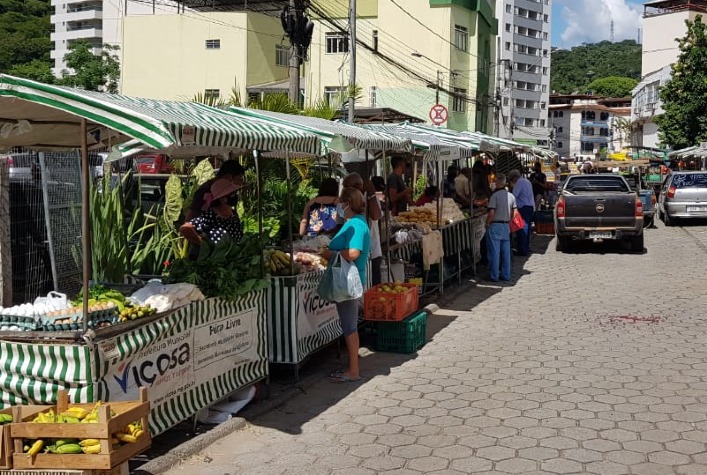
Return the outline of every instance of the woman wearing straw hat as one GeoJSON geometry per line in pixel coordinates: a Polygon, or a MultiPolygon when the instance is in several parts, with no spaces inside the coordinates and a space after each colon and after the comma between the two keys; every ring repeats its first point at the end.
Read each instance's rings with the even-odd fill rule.
{"type": "Polygon", "coordinates": [[[226,180],[216,180],[211,186],[210,191],[204,194],[202,214],[181,226],[179,230],[181,235],[185,237],[189,242],[195,245],[201,244],[202,240],[206,239],[215,244],[227,236],[237,241],[241,239],[243,234],[241,222],[238,216],[228,202],[241,187],[226,180]]]}

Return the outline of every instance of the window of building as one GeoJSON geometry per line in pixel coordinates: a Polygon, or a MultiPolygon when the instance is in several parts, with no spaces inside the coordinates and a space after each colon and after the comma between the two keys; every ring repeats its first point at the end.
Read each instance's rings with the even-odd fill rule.
{"type": "Polygon", "coordinates": [[[503,100],[503,104],[504,106],[508,106],[509,104],[509,99],[508,97],[504,97],[503,100]]]}
{"type": "Polygon", "coordinates": [[[549,16],[548,14],[544,14],[543,17],[544,22],[547,23],[549,22],[549,16]]]}
{"type": "Polygon", "coordinates": [[[549,69],[548,67],[542,67],[542,74],[544,75],[548,75],[549,69]]]}
{"type": "Polygon", "coordinates": [[[547,85],[542,84],[544,85],[541,86],[541,91],[543,92],[547,92],[547,85]]]}
{"type": "Polygon", "coordinates": [[[585,120],[595,120],[595,112],[593,111],[583,111],[581,115],[582,119],[585,120]]]}
{"type": "Polygon", "coordinates": [[[369,90],[370,106],[372,108],[376,108],[377,106],[377,86],[371,86],[369,90]]]}
{"type": "Polygon", "coordinates": [[[505,30],[508,32],[512,31],[511,30],[511,25],[510,23],[506,23],[505,26],[505,30]]]}
{"type": "Polygon", "coordinates": [[[373,30],[372,35],[372,43],[373,49],[374,51],[378,51],[379,39],[378,34],[378,30],[373,30]]]}
{"type": "Polygon", "coordinates": [[[540,102],[540,109],[544,109],[542,110],[546,109],[546,102],[540,102]]]}
{"type": "Polygon", "coordinates": [[[218,89],[205,89],[204,94],[204,99],[207,100],[216,100],[220,98],[220,90],[218,89]]]}
{"type": "Polygon", "coordinates": [[[545,127],[545,123],[546,123],[545,119],[540,119],[539,122],[539,127],[545,127]]]}
{"type": "Polygon", "coordinates": [[[275,64],[278,66],[285,67],[289,66],[289,49],[287,46],[278,44],[275,49],[275,64]]]}
{"type": "Polygon", "coordinates": [[[505,7],[506,13],[511,13],[512,11],[512,5],[510,4],[506,4],[505,7]]]}
{"type": "Polygon", "coordinates": [[[525,118],[524,123],[523,125],[527,127],[534,127],[535,125],[535,120],[531,118],[525,118]]]}
{"type": "Polygon", "coordinates": [[[347,35],[342,33],[326,33],[325,37],[326,49],[326,54],[341,54],[349,52],[349,40],[347,35]]]}
{"type": "Polygon", "coordinates": [[[511,43],[509,42],[505,42],[505,49],[508,51],[512,50],[511,49],[511,43]]]}
{"type": "Polygon", "coordinates": [[[581,151],[584,152],[592,152],[594,151],[594,147],[593,143],[589,142],[581,142],[581,151]]]}
{"type": "Polygon", "coordinates": [[[454,88],[454,92],[452,108],[452,112],[466,112],[466,94],[467,90],[460,88],[454,88]]]}
{"type": "Polygon", "coordinates": [[[561,127],[557,127],[557,131],[558,133],[562,133],[563,131],[563,127],[559,126],[561,127]]]}
{"type": "Polygon", "coordinates": [[[205,40],[205,45],[206,49],[220,49],[220,39],[209,39],[205,40]]]}
{"type": "Polygon", "coordinates": [[[454,44],[457,49],[463,51],[467,51],[468,47],[468,29],[465,27],[459,25],[455,25],[454,30],[455,37],[454,44]]]}
{"type": "Polygon", "coordinates": [[[339,86],[328,86],[324,88],[324,99],[330,106],[334,108],[338,108],[341,104],[343,98],[344,88],[339,86]]]}
{"type": "Polygon", "coordinates": [[[607,112],[601,112],[600,115],[600,120],[603,121],[607,121],[609,118],[609,113],[607,112]]]}
{"type": "Polygon", "coordinates": [[[548,34],[547,32],[543,32],[543,40],[547,41],[549,38],[548,34]]]}
{"type": "Polygon", "coordinates": [[[559,149],[563,148],[563,142],[557,142],[557,148],[561,148],[559,149]]]}

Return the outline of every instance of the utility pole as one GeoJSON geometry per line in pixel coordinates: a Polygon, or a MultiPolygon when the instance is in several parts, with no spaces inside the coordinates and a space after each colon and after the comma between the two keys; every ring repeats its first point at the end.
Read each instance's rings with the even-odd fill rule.
{"type": "Polygon", "coordinates": [[[437,70],[436,89],[435,101],[435,105],[439,104],[440,102],[440,92],[442,77],[441,77],[443,73],[439,70],[437,70]]]}
{"type": "Polygon", "coordinates": [[[355,115],[355,98],[356,76],[356,0],[350,0],[350,9],[349,22],[350,30],[349,34],[350,38],[349,43],[350,65],[350,75],[348,105],[348,118],[350,123],[354,123],[355,115]]]}
{"type": "MultiPolygon", "coordinates": [[[[289,62],[289,92],[288,94],[290,102],[299,106],[300,86],[300,66],[299,49],[295,40],[291,38],[291,44],[289,62]]],[[[289,0],[289,5],[294,14],[294,22],[296,25],[296,20],[301,13],[298,7],[298,0],[289,0]]]]}

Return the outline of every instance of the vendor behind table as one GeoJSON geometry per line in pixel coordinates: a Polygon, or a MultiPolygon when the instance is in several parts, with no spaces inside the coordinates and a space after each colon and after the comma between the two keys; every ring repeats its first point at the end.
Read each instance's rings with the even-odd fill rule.
{"type": "Polygon", "coordinates": [[[413,189],[405,184],[404,175],[406,166],[404,157],[394,156],[391,160],[392,173],[388,176],[387,189],[388,197],[390,201],[390,206],[391,212],[395,217],[401,211],[405,211],[408,205],[413,205],[413,189]]]}
{"type": "Polygon", "coordinates": [[[209,192],[204,195],[202,208],[203,213],[182,225],[178,231],[192,244],[198,247],[205,238],[215,244],[221,241],[224,237],[229,236],[237,241],[241,239],[243,234],[241,222],[237,214],[233,210],[230,203],[238,190],[238,186],[226,180],[215,180],[211,186],[209,192]]]}
{"type": "Polygon", "coordinates": [[[338,229],[338,224],[341,220],[337,209],[339,185],[336,179],[332,178],[326,178],[321,183],[317,196],[309,201],[305,206],[300,224],[299,235],[314,237],[322,234],[327,235],[333,235],[338,229]]]}
{"type": "MultiPolygon", "coordinates": [[[[204,196],[211,191],[212,185],[219,181],[229,182],[237,186],[237,191],[243,187],[244,182],[245,170],[241,164],[236,160],[231,159],[224,162],[218,170],[216,177],[203,183],[196,191],[185,219],[188,222],[200,215],[204,211],[204,196]]],[[[235,208],[238,202],[237,196],[235,193],[230,199],[229,205],[235,208]]]]}

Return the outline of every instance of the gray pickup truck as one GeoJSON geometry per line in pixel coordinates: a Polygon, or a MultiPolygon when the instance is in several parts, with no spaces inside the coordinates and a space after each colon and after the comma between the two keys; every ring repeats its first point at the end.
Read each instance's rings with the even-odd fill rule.
{"type": "Polygon", "coordinates": [[[643,204],[636,192],[632,190],[624,178],[614,174],[585,174],[569,176],[561,190],[559,199],[555,207],[554,217],[556,234],[556,250],[564,251],[574,241],[589,241],[620,240],[629,242],[632,250],[638,252],[643,251],[644,246],[643,227],[643,204]]]}

